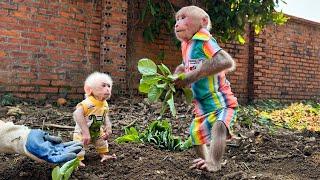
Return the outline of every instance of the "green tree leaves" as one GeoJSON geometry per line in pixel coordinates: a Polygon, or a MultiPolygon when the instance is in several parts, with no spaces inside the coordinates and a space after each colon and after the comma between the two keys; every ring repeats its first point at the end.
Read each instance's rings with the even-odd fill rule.
{"type": "Polygon", "coordinates": [[[286,22],[288,18],[286,18],[282,12],[276,12],[275,9],[279,2],[271,0],[231,0],[225,1],[213,0],[204,0],[204,7],[206,7],[207,11],[213,22],[213,33],[223,41],[236,40],[242,44],[245,42],[243,37],[246,31],[246,24],[250,23],[254,29],[255,33],[259,34],[265,26],[269,24],[275,24],[280,25],[286,22]]]}

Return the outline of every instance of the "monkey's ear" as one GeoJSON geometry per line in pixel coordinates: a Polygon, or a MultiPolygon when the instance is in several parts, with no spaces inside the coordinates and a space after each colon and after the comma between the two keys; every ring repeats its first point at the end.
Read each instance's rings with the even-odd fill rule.
{"type": "Polygon", "coordinates": [[[84,89],[85,93],[89,96],[91,95],[93,90],[90,86],[86,85],[85,84],[84,89]]]}
{"type": "Polygon", "coordinates": [[[202,27],[207,27],[207,26],[209,22],[208,23],[208,18],[207,17],[203,17],[201,20],[202,25],[201,23],[202,27]]]}

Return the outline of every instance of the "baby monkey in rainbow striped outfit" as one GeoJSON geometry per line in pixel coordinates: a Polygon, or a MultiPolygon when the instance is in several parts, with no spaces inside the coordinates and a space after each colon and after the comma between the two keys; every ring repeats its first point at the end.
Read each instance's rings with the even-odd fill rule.
{"type": "Polygon", "coordinates": [[[176,87],[191,87],[193,94],[193,103],[195,107],[194,112],[194,118],[190,126],[190,133],[193,145],[199,158],[194,160],[193,165],[189,168],[205,170],[213,172],[221,169],[222,157],[225,151],[226,144],[226,140],[232,137],[230,129],[236,117],[238,103],[236,98],[231,91],[230,84],[226,77],[226,73],[235,69],[235,63],[231,56],[218,45],[216,41],[211,35],[209,31],[211,28],[211,20],[207,13],[201,8],[194,6],[187,6],[180,9],[176,14],[175,35],[181,42],[181,47],[183,59],[182,63],[176,67],[175,74],[180,74],[179,79],[175,80],[176,87]]]}

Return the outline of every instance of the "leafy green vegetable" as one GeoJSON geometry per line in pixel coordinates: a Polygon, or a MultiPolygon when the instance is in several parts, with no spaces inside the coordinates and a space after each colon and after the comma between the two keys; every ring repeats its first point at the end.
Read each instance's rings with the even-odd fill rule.
{"type": "Polygon", "coordinates": [[[117,138],[116,137],[115,142],[121,144],[119,143],[130,142],[141,142],[140,139],[138,131],[133,127],[129,127],[131,128],[125,128],[125,135],[117,138]]]}
{"type": "Polygon", "coordinates": [[[61,168],[58,166],[55,167],[52,172],[52,180],[68,180],[70,177],[73,171],[78,167],[80,162],[78,158],[76,158],[74,159],[69,161],[64,164],[63,164],[61,168]]]}
{"type": "Polygon", "coordinates": [[[131,142],[140,142],[153,144],[157,147],[161,149],[165,149],[175,151],[179,151],[186,150],[192,147],[191,138],[187,139],[184,143],[180,137],[177,137],[172,134],[172,128],[170,122],[167,120],[156,120],[151,123],[146,129],[146,130],[141,133],[139,133],[133,126],[129,129],[125,127],[125,135],[117,138],[115,141],[118,143],[131,142]]]}
{"type": "MultiPolygon", "coordinates": [[[[183,78],[183,76],[181,75],[172,74],[169,68],[163,64],[157,65],[150,59],[145,58],[139,60],[138,65],[138,71],[142,74],[142,78],[140,79],[139,92],[147,94],[148,98],[150,102],[162,101],[162,108],[160,112],[161,117],[169,107],[171,113],[175,118],[176,114],[176,109],[174,105],[174,94],[176,91],[173,81],[179,78],[183,78]],[[158,69],[160,70],[158,73],[158,69]]],[[[187,102],[189,103],[192,101],[193,95],[191,89],[185,87],[183,90],[187,102]]]]}

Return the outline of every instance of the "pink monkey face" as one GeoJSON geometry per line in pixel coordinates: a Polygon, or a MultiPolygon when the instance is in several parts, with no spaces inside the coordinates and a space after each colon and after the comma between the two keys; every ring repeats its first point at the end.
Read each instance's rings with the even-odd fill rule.
{"type": "Polygon", "coordinates": [[[93,92],[92,93],[96,99],[101,100],[99,101],[108,100],[111,96],[112,87],[111,83],[106,80],[97,80],[97,84],[96,87],[93,88],[93,92]]]}
{"type": "Polygon", "coordinates": [[[196,18],[188,14],[184,13],[181,13],[176,16],[175,33],[177,38],[181,41],[186,41],[190,40],[193,36],[200,28],[200,22],[196,23],[196,18]]]}

